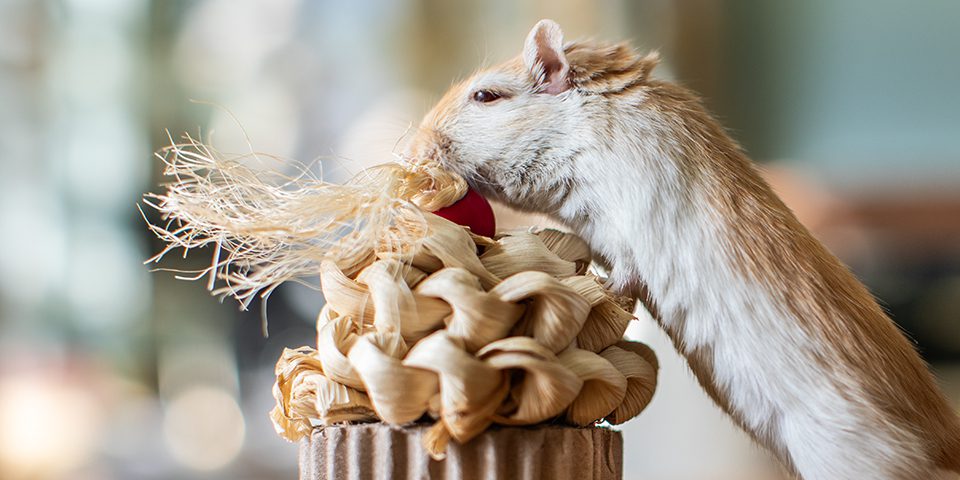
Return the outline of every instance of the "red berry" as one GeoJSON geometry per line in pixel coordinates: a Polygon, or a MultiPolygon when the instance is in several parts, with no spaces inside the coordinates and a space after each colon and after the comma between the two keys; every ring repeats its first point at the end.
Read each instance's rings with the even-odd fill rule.
{"type": "Polygon", "coordinates": [[[472,232],[483,236],[492,237],[496,232],[494,214],[488,201],[474,190],[469,188],[465,196],[450,206],[439,209],[433,213],[458,224],[470,228],[472,232]]]}

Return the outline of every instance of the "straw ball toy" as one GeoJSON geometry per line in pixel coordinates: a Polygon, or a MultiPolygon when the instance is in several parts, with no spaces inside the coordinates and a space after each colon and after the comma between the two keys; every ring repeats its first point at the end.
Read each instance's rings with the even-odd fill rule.
{"type": "Polygon", "coordinates": [[[353,422],[382,422],[398,425],[432,422],[422,444],[434,458],[443,458],[450,440],[464,444],[492,425],[532,425],[550,421],[583,427],[601,422],[620,424],[639,414],[651,400],[656,385],[658,362],[649,347],[621,339],[631,318],[632,301],[607,291],[603,280],[588,271],[593,256],[583,239],[557,230],[532,230],[496,233],[493,213],[484,197],[467,188],[463,179],[430,162],[388,164],[368,169],[344,184],[331,184],[304,173],[293,177],[247,166],[260,158],[252,154],[230,158],[189,137],[158,153],[171,180],[163,194],[146,194],[145,202],[162,213],[165,223],[148,227],[169,245],[150,261],[156,261],[175,248],[214,247],[211,265],[190,278],[206,278],[213,294],[234,296],[245,309],[256,295],[266,298],[280,283],[318,277],[326,304],[318,315],[316,346],[286,349],[277,363],[274,393],[277,403],[270,415],[279,434],[292,442],[309,434],[314,427],[353,422]]]}

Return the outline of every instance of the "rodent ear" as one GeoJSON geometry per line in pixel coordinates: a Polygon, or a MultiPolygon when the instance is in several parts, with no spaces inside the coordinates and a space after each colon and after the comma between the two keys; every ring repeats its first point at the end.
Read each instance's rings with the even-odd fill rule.
{"type": "Polygon", "coordinates": [[[570,69],[563,47],[563,34],[559,25],[551,20],[544,19],[539,21],[528,34],[525,43],[522,56],[526,67],[534,79],[537,90],[552,94],[558,94],[571,88],[570,69]]]}

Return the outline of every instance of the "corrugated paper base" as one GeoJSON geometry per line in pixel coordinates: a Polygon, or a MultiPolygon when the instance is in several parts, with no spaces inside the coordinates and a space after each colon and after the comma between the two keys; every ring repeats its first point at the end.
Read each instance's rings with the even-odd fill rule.
{"type": "Polygon", "coordinates": [[[465,445],[450,441],[445,461],[433,461],[420,444],[429,427],[420,425],[401,428],[378,423],[317,428],[300,445],[300,480],[338,479],[360,480],[375,479],[444,479],[481,480],[494,479],[619,480],[622,476],[622,437],[620,432],[607,428],[582,428],[548,425],[529,427],[492,427],[465,445]]]}

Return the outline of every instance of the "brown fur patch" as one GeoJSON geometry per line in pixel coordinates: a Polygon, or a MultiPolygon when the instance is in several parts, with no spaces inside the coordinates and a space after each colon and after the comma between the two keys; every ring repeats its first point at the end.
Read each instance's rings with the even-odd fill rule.
{"type": "Polygon", "coordinates": [[[589,93],[608,93],[621,91],[646,80],[651,72],[659,62],[659,55],[656,51],[641,56],[628,43],[611,44],[584,42],[576,42],[565,46],[565,52],[570,68],[573,83],[576,88],[589,93]]]}

